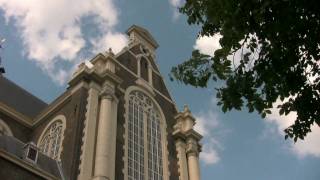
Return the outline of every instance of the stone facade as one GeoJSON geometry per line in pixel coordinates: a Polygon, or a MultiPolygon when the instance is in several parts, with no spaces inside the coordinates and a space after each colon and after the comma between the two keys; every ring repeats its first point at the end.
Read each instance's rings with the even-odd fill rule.
{"type": "MultiPolygon", "coordinates": [[[[133,25],[127,32],[130,44],[117,54],[113,54],[112,50],[96,55],[89,63],[80,64],[68,84],[67,90],[53,102],[48,105],[12,83],[4,77],[0,77],[0,86],[9,84],[16,91],[9,91],[21,95],[21,99],[12,99],[17,105],[21,101],[31,101],[37,103],[37,109],[32,109],[33,116],[22,111],[10,103],[10,99],[1,96],[7,93],[0,87],[0,121],[6,124],[13,134],[2,135],[5,140],[0,149],[0,174],[7,179],[20,179],[25,176],[34,179],[54,179],[107,180],[138,179],[130,176],[128,168],[139,169],[138,176],[147,179],[155,175],[164,180],[200,180],[199,155],[201,148],[199,142],[202,136],[192,129],[196,122],[187,106],[183,111],[179,112],[168,91],[156,64],[155,53],[158,45],[149,32],[141,27],[133,25]],[[130,114],[128,94],[133,91],[140,92],[150,100],[159,111],[159,126],[157,131],[159,143],[155,152],[149,149],[149,145],[138,151],[144,155],[144,161],[139,162],[142,169],[128,162],[131,141],[128,134],[128,126],[130,114]],[[35,162],[20,162],[24,153],[22,149],[27,142],[34,142],[39,147],[35,162]],[[158,174],[152,174],[154,170],[148,164],[148,153],[156,153],[161,169],[157,169],[158,174]],[[51,125],[56,119],[61,121],[61,126],[51,125]],[[17,174],[9,173],[5,175],[4,171],[13,172],[18,172],[17,174]]],[[[140,136],[145,141],[140,144],[149,144],[146,132],[142,130],[140,136]]],[[[149,133],[149,126],[145,125],[144,129],[149,133]]],[[[148,115],[148,112],[144,112],[143,116],[148,115]]],[[[17,96],[13,94],[9,96],[17,96]]],[[[29,110],[21,108],[25,111],[29,110]]]]}

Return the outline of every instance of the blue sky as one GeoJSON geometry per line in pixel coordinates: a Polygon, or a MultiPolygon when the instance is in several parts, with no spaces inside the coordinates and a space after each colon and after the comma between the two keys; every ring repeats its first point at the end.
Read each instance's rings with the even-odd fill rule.
{"type": "Polygon", "coordinates": [[[119,51],[126,43],[127,39],[124,33],[129,26],[136,24],[144,27],[150,31],[160,45],[157,52],[157,61],[167,85],[180,110],[184,104],[188,104],[198,121],[196,129],[204,135],[201,162],[202,179],[207,180],[290,180],[320,180],[320,139],[320,128],[315,128],[305,141],[294,144],[290,141],[285,141],[281,130],[290,125],[295,116],[293,113],[286,117],[280,117],[275,109],[267,119],[262,119],[256,114],[249,114],[246,109],[240,112],[235,111],[225,114],[215,105],[216,100],[213,89],[219,83],[211,83],[208,89],[198,89],[169,81],[168,74],[173,66],[188,58],[195,47],[204,53],[210,54],[219,47],[219,36],[196,38],[199,27],[187,25],[185,16],[178,13],[176,8],[181,4],[181,0],[165,0],[161,1],[139,0],[134,1],[124,0],[67,0],[44,1],[40,0],[0,0],[0,37],[7,38],[4,47],[1,53],[7,72],[5,76],[47,102],[50,102],[65,90],[68,77],[78,63],[89,59],[97,52],[106,51],[110,46],[115,51],[119,51]]]}

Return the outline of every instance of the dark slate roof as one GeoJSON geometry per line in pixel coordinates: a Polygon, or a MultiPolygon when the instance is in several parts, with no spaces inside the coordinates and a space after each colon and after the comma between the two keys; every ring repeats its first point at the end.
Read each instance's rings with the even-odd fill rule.
{"type": "Polygon", "coordinates": [[[0,75],[0,102],[1,102],[21,113],[29,117],[33,118],[37,115],[46,107],[47,107],[47,104],[41,100],[25,90],[3,76],[1,77],[0,75]]]}
{"type": "MultiPolygon", "coordinates": [[[[26,144],[23,143],[17,139],[11,136],[2,135],[2,137],[0,134],[0,148],[13,155],[17,158],[19,159],[23,159],[24,152],[24,148],[26,144]]],[[[60,179],[65,179],[62,177],[62,173],[59,169],[59,165],[57,161],[39,152],[38,155],[37,163],[33,165],[60,179]]]]}

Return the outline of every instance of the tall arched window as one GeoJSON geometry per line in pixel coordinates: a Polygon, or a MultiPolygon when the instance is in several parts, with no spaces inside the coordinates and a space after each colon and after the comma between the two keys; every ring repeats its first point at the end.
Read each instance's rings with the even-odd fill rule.
{"type": "Polygon", "coordinates": [[[59,160],[62,143],[63,133],[65,125],[64,119],[64,116],[62,116],[63,118],[55,118],[45,129],[45,130],[40,137],[40,139],[38,145],[41,152],[54,159],[59,160]]]}
{"type": "Polygon", "coordinates": [[[4,121],[0,119],[0,137],[2,135],[13,136],[12,132],[10,128],[4,121]]]}
{"type": "Polygon", "coordinates": [[[139,91],[133,91],[129,94],[128,111],[128,116],[127,123],[128,121],[127,140],[128,146],[127,150],[128,156],[128,167],[127,172],[129,180],[163,180],[163,152],[161,124],[160,113],[159,111],[151,99],[143,93],[139,91]]]}

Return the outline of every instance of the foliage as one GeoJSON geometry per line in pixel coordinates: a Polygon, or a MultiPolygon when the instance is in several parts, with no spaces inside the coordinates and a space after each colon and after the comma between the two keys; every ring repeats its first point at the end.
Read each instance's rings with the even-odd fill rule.
{"type": "Polygon", "coordinates": [[[221,48],[215,52],[213,57],[201,54],[198,50],[193,51],[191,58],[183,63],[172,68],[171,75],[177,80],[196,87],[206,87],[209,81],[223,80],[225,84],[217,88],[217,93],[218,102],[224,113],[233,109],[241,110],[244,106],[248,108],[249,112],[257,111],[263,117],[271,113],[270,109],[279,98],[282,102],[278,107],[280,115],[286,115],[291,112],[297,112],[297,118],[294,124],[285,130],[285,138],[302,139],[310,132],[313,124],[320,124],[320,101],[319,97],[320,81],[319,75],[320,53],[320,2],[315,0],[304,1],[298,0],[188,0],[179,11],[188,16],[188,23],[201,26],[200,36],[212,36],[218,33],[223,36],[220,40],[221,48]],[[246,49],[242,54],[239,66],[233,67],[233,55],[236,51],[246,49]]]}

